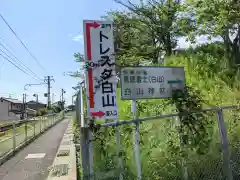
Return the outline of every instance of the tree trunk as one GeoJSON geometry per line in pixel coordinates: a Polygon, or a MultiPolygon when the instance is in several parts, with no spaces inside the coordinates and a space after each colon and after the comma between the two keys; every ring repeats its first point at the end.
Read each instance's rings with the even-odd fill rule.
{"type": "Polygon", "coordinates": [[[238,29],[237,34],[235,38],[232,43],[229,37],[229,29],[227,29],[222,37],[224,41],[224,46],[225,44],[227,58],[229,59],[229,64],[232,65],[240,64],[240,26],[238,26],[238,29]]]}
{"type": "Polygon", "coordinates": [[[232,52],[231,51],[232,60],[233,60],[235,64],[240,64],[240,55],[239,51],[238,38],[235,38],[234,41],[234,43],[233,43],[231,48],[232,52]]]}
{"type": "Polygon", "coordinates": [[[171,37],[170,33],[166,33],[166,40],[165,44],[166,54],[167,56],[171,56],[172,54],[172,44],[171,37]]]}

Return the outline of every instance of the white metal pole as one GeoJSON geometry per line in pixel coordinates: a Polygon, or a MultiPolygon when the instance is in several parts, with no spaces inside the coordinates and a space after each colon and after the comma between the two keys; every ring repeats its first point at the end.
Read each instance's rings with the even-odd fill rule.
{"type": "Polygon", "coordinates": [[[13,151],[15,151],[16,147],[16,125],[14,124],[16,124],[13,120],[12,127],[12,132],[13,146],[13,151]]]}
{"type": "Polygon", "coordinates": [[[84,111],[83,96],[83,87],[80,86],[80,101],[79,106],[80,104],[80,114],[81,126],[82,128],[85,127],[84,115],[84,111]]]}
{"type": "MultiPolygon", "coordinates": [[[[90,128],[88,126],[88,135],[86,141],[87,141],[88,153],[88,167],[90,178],[88,179],[93,180],[94,180],[93,173],[93,158],[92,141],[92,132],[90,128]]],[[[87,105],[87,119],[90,120],[91,117],[90,108],[89,100],[87,99],[90,97],[86,97],[87,105]]],[[[87,84],[88,80],[87,75],[88,71],[89,70],[85,69],[85,85],[87,92],[88,90],[88,82],[87,84]]],[[[84,119],[84,124],[87,123],[89,123],[89,120],[88,122],[85,122],[85,117],[84,119]]]]}
{"type": "Polygon", "coordinates": [[[223,162],[225,174],[227,180],[233,180],[232,170],[231,165],[231,161],[230,157],[228,141],[227,134],[227,129],[225,124],[222,110],[218,110],[217,112],[218,116],[218,120],[219,132],[221,140],[223,156],[223,162]]]}
{"type": "MultiPolygon", "coordinates": [[[[178,129],[178,131],[180,142],[180,146],[181,150],[185,151],[185,149],[183,139],[183,134],[181,128],[181,124],[180,119],[179,117],[175,117],[175,121],[178,129]]],[[[183,178],[184,180],[188,180],[188,169],[186,165],[186,161],[185,157],[182,157],[181,163],[182,165],[182,172],[183,178]]]]}
{"type": "MultiPolygon", "coordinates": [[[[139,122],[137,122],[136,121],[135,126],[136,124],[135,131],[133,134],[133,139],[134,149],[135,161],[137,172],[137,176],[138,176],[137,180],[142,180],[141,163],[140,156],[139,139],[139,122]]],[[[136,111],[137,107],[136,100],[132,100],[132,110],[133,120],[137,119],[136,118],[136,111]]]]}
{"type": "Polygon", "coordinates": [[[122,175],[123,167],[122,157],[121,148],[121,133],[120,128],[118,125],[116,128],[116,146],[117,150],[118,164],[119,172],[120,170],[119,176],[119,180],[123,180],[123,173],[122,175]],[[121,152],[121,156],[120,154],[121,152]]]}

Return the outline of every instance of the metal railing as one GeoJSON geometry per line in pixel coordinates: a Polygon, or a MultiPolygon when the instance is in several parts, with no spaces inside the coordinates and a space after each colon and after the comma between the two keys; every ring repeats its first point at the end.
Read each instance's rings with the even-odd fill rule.
{"type": "Polygon", "coordinates": [[[26,143],[30,140],[34,138],[45,131],[49,128],[57,123],[62,120],[64,116],[64,112],[63,112],[56,114],[56,113],[43,116],[35,118],[27,119],[28,120],[14,121],[8,122],[8,125],[11,124],[11,128],[6,131],[2,132],[2,134],[0,137],[0,163],[2,163],[2,158],[8,154],[13,152],[26,143]],[[16,124],[20,124],[18,123],[21,122],[21,125],[17,127],[16,124]]]}
{"type": "MultiPolygon", "coordinates": [[[[147,177],[143,176],[142,170],[141,166],[143,162],[141,162],[140,143],[140,122],[156,120],[159,121],[166,119],[173,118],[177,120],[179,116],[182,116],[187,114],[183,114],[175,113],[173,114],[169,114],[158,116],[149,117],[132,119],[130,120],[122,120],[115,122],[113,122],[105,123],[98,126],[103,127],[117,127],[116,134],[116,145],[117,147],[115,151],[120,152],[121,147],[120,132],[120,127],[123,125],[127,125],[134,124],[135,126],[133,133],[132,144],[133,142],[133,148],[135,163],[136,173],[135,178],[138,180],[145,180],[146,178],[147,177]]],[[[222,178],[225,179],[229,180],[233,180],[233,176],[231,164],[232,164],[231,158],[229,150],[229,145],[228,141],[226,123],[225,125],[223,111],[224,110],[234,109],[234,106],[225,106],[223,107],[216,107],[206,108],[201,111],[195,112],[191,112],[190,114],[205,112],[212,112],[216,113],[217,117],[217,121],[220,140],[221,142],[221,147],[220,147],[222,154],[222,164],[220,169],[219,167],[219,171],[223,170],[222,178]]],[[[181,179],[188,180],[193,178],[189,178],[189,176],[191,176],[188,171],[186,166],[182,168],[181,175],[181,179]]],[[[124,170],[123,169],[123,164],[121,164],[121,159],[120,161],[120,165],[118,161],[118,169],[120,169],[120,173],[118,177],[118,179],[123,179],[124,170]]],[[[209,179],[212,177],[206,177],[209,179]]],[[[180,136],[180,140],[181,142],[181,138],[180,136]]],[[[94,163],[92,166],[94,167],[94,163]]],[[[178,135],[181,136],[181,134],[178,135]]],[[[239,169],[240,171],[240,166],[239,169]]]]}
{"type": "MultiPolygon", "coordinates": [[[[116,131],[115,138],[111,137],[110,139],[104,139],[110,143],[115,144],[115,150],[111,149],[107,150],[109,154],[115,154],[110,161],[114,167],[112,170],[106,167],[105,171],[97,166],[100,162],[100,154],[98,144],[94,144],[95,139],[92,139],[92,133],[90,127],[81,127],[81,158],[82,178],[87,180],[104,179],[104,176],[121,180],[129,179],[146,180],[150,178],[169,179],[181,179],[186,180],[199,179],[206,180],[213,179],[232,180],[240,177],[238,172],[240,171],[240,149],[240,136],[239,132],[239,138],[234,138],[228,139],[228,134],[231,133],[237,136],[237,131],[232,123],[233,121],[240,120],[239,116],[235,106],[226,106],[222,107],[214,107],[206,108],[198,112],[191,112],[190,114],[205,112],[208,113],[212,113],[211,117],[207,117],[207,120],[212,119],[215,124],[211,126],[216,130],[211,144],[213,151],[211,155],[215,155],[212,161],[210,154],[202,155],[190,155],[194,159],[185,158],[181,158],[181,165],[174,167],[175,171],[179,171],[178,177],[173,177],[168,175],[168,170],[163,171],[160,167],[154,167],[154,163],[148,165],[153,169],[156,168],[156,172],[150,172],[153,174],[160,174],[146,177],[146,166],[143,164],[147,163],[144,154],[141,153],[141,142],[140,134],[143,130],[141,124],[148,126],[146,122],[156,122],[160,123],[171,124],[170,131],[177,131],[174,133],[179,135],[175,141],[179,141],[181,147],[181,135],[178,128],[179,127],[176,122],[179,121],[179,116],[186,115],[177,113],[141,118],[136,118],[128,120],[121,120],[113,122],[108,122],[97,126],[103,128],[115,127],[116,131]],[[124,161],[122,155],[123,149],[126,148],[126,139],[122,139],[130,134],[125,134],[120,130],[124,125],[129,126],[132,124],[134,125],[132,133],[133,135],[130,141],[133,146],[132,150],[133,154],[131,156],[135,161],[130,163],[135,169],[129,170],[129,166],[125,167],[124,161]],[[129,177],[126,172],[129,171],[133,171],[134,176],[129,177]],[[211,165],[202,164],[200,163],[213,161],[211,165]],[[196,172],[198,168],[203,169],[202,172],[196,172]],[[193,165],[200,166],[194,169],[193,165]],[[224,114],[223,111],[229,111],[224,114]],[[216,169],[211,171],[211,168],[216,169]]],[[[86,120],[83,115],[82,101],[80,97],[83,97],[79,92],[77,113],[77,117],[79,124],[83,124],[86,120]]],[[[166,127],[159,126],[159,131],[166,131],[166,127]]],[[[175,160],[171,161],[167,165],[176,163],[175,160]]],[[[158,157],[160,160],[168,157],[158,157]]],[[[107,129],[106,132],[110,132],[107,129]]],[[[151,147],[149,147],[149,148],[151,152],[151,147]]]]}

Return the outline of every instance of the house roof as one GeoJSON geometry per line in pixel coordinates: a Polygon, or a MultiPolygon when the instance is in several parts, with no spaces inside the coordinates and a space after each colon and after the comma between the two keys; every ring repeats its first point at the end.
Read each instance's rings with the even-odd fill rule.
{"type": "MultiPolygon", "coordinates": [[[[21,110],[9,110],[9,112],[12,112],[16,114],[22,114],[23,111],[21,110]]],[[[37,111],[33,109],[27,108],[26,107],[26,112],[28,113],[32,113],[30,112],[35,113],[37,112],[37,111]]]]}
{"type": "Polygon", "coordinates": [[[46,104],[39,102],[37,102],[32,100],[26,103],[29,104],[37,104],[46,105],[46,104]]]}
{"type": "Polygon", "coordinates": [[[34,112],[38,112],[35,110],[30,108],[26,108],[26,111],[29,112],[29,111],[34,112]]]}
{"type": "Polygon", "coordinates": [[[59,102],[60,102],[62,101],[57,101],[57,102],[52,103],[52,105],[58,105],[59,102]]]}
{"type": "Polygon", "coordinates": [[[0,98],[2,99],[9,102],[16,104],[22,104],[22,101],[17,99],[10,98],[6,98],[2,97],[0,98]]]}

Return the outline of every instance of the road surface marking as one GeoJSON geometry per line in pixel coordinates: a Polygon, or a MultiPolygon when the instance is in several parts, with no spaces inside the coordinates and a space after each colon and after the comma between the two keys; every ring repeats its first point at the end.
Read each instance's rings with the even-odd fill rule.
{"type": "Polygon", "coordinates": [[[24,158],[27,159],[37,159],[44,158],[46,154],[44,153],[39,153],[35,154],[29,154],[24,158]]]}

